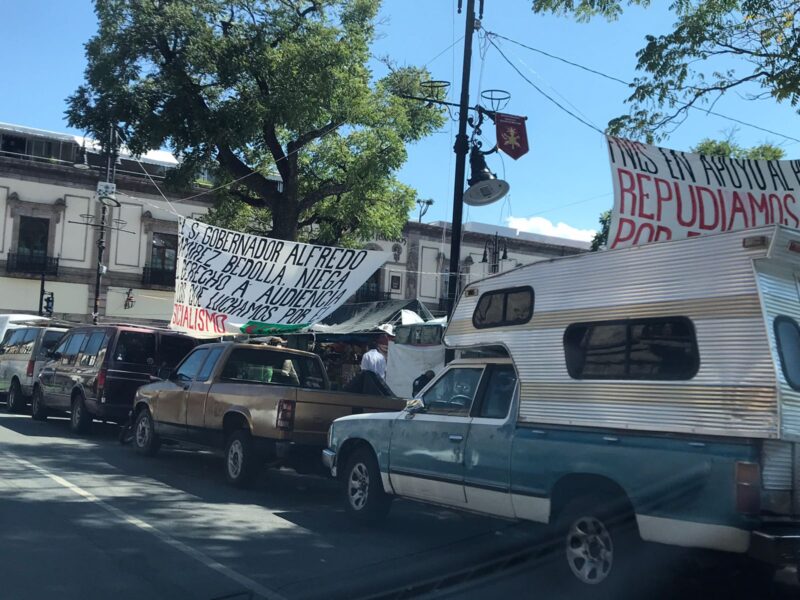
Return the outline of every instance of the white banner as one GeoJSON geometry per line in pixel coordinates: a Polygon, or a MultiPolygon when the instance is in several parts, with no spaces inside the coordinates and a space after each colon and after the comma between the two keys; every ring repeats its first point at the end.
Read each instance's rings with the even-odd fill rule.
{"type": "Polygon", "coordinates": [[[174,307],[170,328],[197,337],[215,337],[227,333],[269,334],[299,330],[322,319],[344,302],[380,267],[390,258],[390,253],[322,246],[272,239],[233,231],[185,218],[180,220],[174,307]]]}
{"type": "Polygon", "coordinates": [[[800,228],[800,207],[798,203],[800,187],[800,160],[756,160],[709,156],[666,149],[607,135],[614,190],[614,203],[608,241],[609,249],[774,224],[800,228]]]}

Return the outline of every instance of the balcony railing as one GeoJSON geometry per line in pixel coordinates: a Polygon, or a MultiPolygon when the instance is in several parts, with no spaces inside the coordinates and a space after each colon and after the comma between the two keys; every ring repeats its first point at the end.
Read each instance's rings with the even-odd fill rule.
{"type": "Polygon", "coordinates": [[[379,290],[376,285],[365,285],[358,289],[350,301],[353,303],[361,303],[391,300],[391,292],[384,292],[379,290]]]}
{"type": "Polygon", "coordinates": [[[38,275],[43,273],[47,276],[58,276],[59,258],[42,255],[38,255],[23,253],[9,253],[7,256],[6,271],[9,273],[20,273],[38,275]]]}
{"type": "Polygon", "coordinates": [[[163,268],[159,267],[145,266],[143,270],[143,275],[142,282],[144,286],[149,286],[154,285],[168,287],[174,287],[175,283],[175,268],[163,268]]]}

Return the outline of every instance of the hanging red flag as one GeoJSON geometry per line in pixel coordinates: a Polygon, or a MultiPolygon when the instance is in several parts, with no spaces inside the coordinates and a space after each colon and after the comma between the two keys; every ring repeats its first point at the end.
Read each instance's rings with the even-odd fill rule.
{"type": "Polygon", "coordinates": [[[515,160],[526,154],[529,150],[525,121],[526,117],[512,115],[500,113],[495,113],[495,120],[498,148],[515,160]]]}

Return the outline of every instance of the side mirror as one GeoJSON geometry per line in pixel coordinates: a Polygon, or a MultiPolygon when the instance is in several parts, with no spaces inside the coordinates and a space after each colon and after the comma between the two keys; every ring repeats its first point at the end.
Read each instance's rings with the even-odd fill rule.
{"type": "Polygon", "coordinates": [[[404,410],[410,414],[414,414],[426,411],[425,410],[425,406],[423,401],[420,397],[416,399],[408,400],[404,410]]]}
{"type": "Polygon", "coordinates": [[[62,357],[62,353],[53,351],[48,353],[48,358],[52,360],[60,360],[62,357]]]}

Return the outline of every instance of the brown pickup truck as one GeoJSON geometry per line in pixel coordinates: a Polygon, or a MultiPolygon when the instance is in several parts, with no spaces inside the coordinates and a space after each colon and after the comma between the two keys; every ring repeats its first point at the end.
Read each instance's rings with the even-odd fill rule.
{"type": "Polygon", "coordinates": [[[328,429],[333,419],[350,414],[401,410],[405,405],[404,400],[388,396],[332,391],[321,359],[312,353],[268,346],[227,342],[201,345],[188,354],[166,380],[143,386],[138,390],[134,403],[133,443],[139,453],[151,455],[157,451],[162,441],[195,444],[202,446],[224,448],[226,477],[233,485],[245,485],[261,465],[288,466],[300,472],[322,471],[319,452],[326,446],[328,429]]]}

